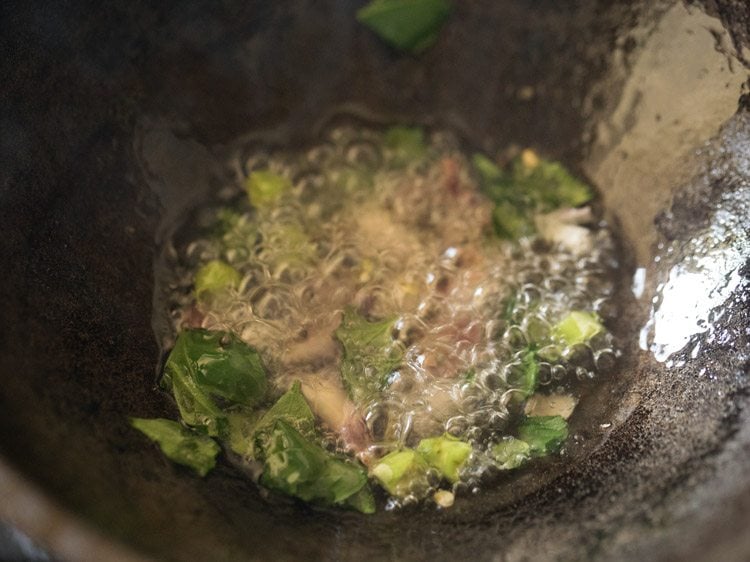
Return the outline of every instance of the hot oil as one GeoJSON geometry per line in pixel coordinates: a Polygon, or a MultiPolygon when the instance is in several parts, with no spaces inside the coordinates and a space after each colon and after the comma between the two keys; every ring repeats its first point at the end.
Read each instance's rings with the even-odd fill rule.
{"type": "MultiPolygon", "coordinates": [[[[291,180],[292,190],[270,209],[253,209],[240,183],[223,189],[216,199],[195,212],[167,264],[169,304],[174,332],[197,322],[191,290],[196,269],[211,260],[222,259],[243,274],[240,285],[199,315],[202,328],[232,331],[261,352],[274,384],[281,392],[295,380],[337,380],[341,351],[333,334],[347,306],[370,320],[393,318],[392,345],[404,357],[379,396],[359,406],[373,440],[372,451],[377,454],[446,432],[472,443],[476,451],[460,487],[474,490],[493,466],[484,452],[489,444],[511,431],[524,406],[515,383],[522,374],[524,354],[531,342],[547,340],[553,325],[572,309],[597,312],[604,320],[617,317],[616,279],[619,258],[612,230],[602,220],[592,228],[593,251],[582,256],[536,240],[502,241],[491,235],[491,204],[479,192],[478,183],[461,143],[446,131],[433,132],[426,138],[426,152],[414,160],[386,144],[383,131],[340,125],[325,131],[320,142],[303,150],[256,150],[239,162],[245,177],[258,170],[269,170],[291,180]]],[[[576,403],[592,383],[614,369],[620,353],[611,334],[603,332],[587,342],[572,346],[550,343],[540,348],[539,395],[561,395],[576,403]]],[[[335,433],[327,434],[331,447],[342,446],[335,433]]]]}

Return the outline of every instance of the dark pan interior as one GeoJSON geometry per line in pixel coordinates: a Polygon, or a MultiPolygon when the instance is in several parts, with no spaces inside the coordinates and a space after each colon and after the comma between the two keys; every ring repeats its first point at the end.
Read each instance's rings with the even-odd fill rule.
{"type": "Polygon", "coordinates": [[[0,93],[0,245],[2,321],[0,328],[0,514],[64,557],[90,559],[95,552],[178,560],[353,559],[610,560],[746,560],[750,554],[750,423],[746,413],[750,327],[747,302],[750,123],[746,90],[750,9],[743,1],[709,1],[694,7],[672,2],[536,1],[461,0],[436,46],[420,57],[397,55],[354,21],[360,1],[190,2],[39,5],[10,1],[0,6],[2,69],[0,93]],[[459,501],[451,511],[418,510],[365,517],[261,498],[255,487],[225,462],[203,481],[168,463],[126,424],[129,415],[174,417],[174,405],[153,387],[159,350],[152,320],[157,246],[183,212],[221,184],[229,153],[258,138],[293,143],[309,141],[325,120],[342,111],[377,121],[404,121],[451,128],[475,145],[492,153],[512,144],[535,147],[595,181],[625,240],[629,268],[646,267],[646,296],[635,301],[614,330],[630,339],[630,357],[597,400],[598,412],[612,421],[608,431],[580,428],[581,458],[572,466],[552,463],[543,478],[459,501]],[[733,273],[740,278],[703,335],[668,368],[637,347],[637,333],[670,272],[702,248],[691,242],[717,221],[733,223],[735,235],[719,240],[746,259],[733,273]],[[36,513],[24,508],[24,494],[10,493],[19,476],[41,496],[36,513]]]}

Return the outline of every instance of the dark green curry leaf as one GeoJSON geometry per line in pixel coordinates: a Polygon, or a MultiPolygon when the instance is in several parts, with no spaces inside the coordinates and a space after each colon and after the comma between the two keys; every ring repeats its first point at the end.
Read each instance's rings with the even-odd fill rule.
{"type": "Polygon", "coordinates": [[[532,164],[522,157],[517,158],[513,163],[513,180],[517,186],[530,195],[536,207],[540,210],[546,212],[562,207],[577,207],[590,201],[593,196],[591,189],[585,184],[574,178],[561,163],[538,158],[534,155],[532,164]]]}
{"type": "Polygon", "coordinates": [[[190,425],[204,427],[210,435],[219,435],[226,427],[225,415],[216,400],[248,406],[255,406],[265,397],[267,389],[266,374],[258,353],[232,334],[227,332],[194,329],[182,331],[166,363],[162,386],[173,392],[183,420],[190,425]]]}
{"type": "Polygon", "coordinates": [[[315,437],[315,417],[301,391],[300,382],[296,381],[290,390],[280,397],[277,401],[258,421],[253,430],[253,439],[259,446],[255,447],[256,456],[262,449],[261,442],[267,438],[265,434],[269,432],[275,427],[276,421],[281,420],[290,425],[305,438],[311,439],[315,437]]]}
{"type": "Polygon", "coordinates": [[[479,174],[482,180],[482,183],[488,186],[503,182],[506,178],[505,174],[495,162],[483,154],[479,153],[475,153],[472,157],[472,164],[479,174]]]}
{"type": "Polygon", "coordinates": [[[357,403],[361,403],[381,391],[385,385],[389,374],[400,364],[403,352],[394,342],[391,336],[394,323],[393,319],[371,322],[357,313],[352,307],[345,310],[341,324],[335,334],[343,349],[343,355],[340,365],[343,383],[352,399],[357,403]]]}
{"type": "Polygon", "coordinates": [[[495,205],[493,218],[496,234],[502,238],[515,239],[533,234],[534,230],[533,215],[539,212],[548,212],[561,207],[577,207],[590,201],[594,194],[589,187],[572,176],[560,163],[541,159],[533,151],[527,150],[511,163],[510,171],[504,171],[494,162],[482,154],[475,154],[472,159],[472,163],[480,178],[482,190],[495,205]]]}
{"type": "Polygon", "coordinates": [[[397,49],[417,54],[431,46],[437,39],[438,33],[451,11],[452,7],[449,0],[374,0],[357,12],[357,19],[373,31],[386,42],[397,49]]]}
{"type": "Polygon", "coordinates": [[[539,362],[533,349],[527,348],[522,355],[520,365],[516,366],[509,370],[507,377],[507,382],[509,386],[517,391],[510,398],[518,402],[525,400],[532,394],[536,388],[538,380],[539,368],[539,362]]]}
{"type": "Polygon", "coordinates": [[[273,425],[276,421],[280,419],[291,425],[304,436],[310,436],[314,435],[314,428],[315,420],[314,415],[303,395],[301,391],[301,385],[299,381],[295,381],[290,389],[278,399],[276,403],[265,413],[256,426],[256,432],[273,425]]]}
{"type": "Polygon", "coordinates": [[[367,475],[359,466],[336,457],[321,447],[306,439],[291,425],[282,419],[277,419],[271,430],[265,433],[266,437],[262,445],[265,459],[264,470],[260,480],[261,484],[271,489],[296,497],[305,501],[333,505],[347,506],[368,513],[374,512],[374,501],[367,484],[367,475]]]}
{"type": "Polygon", "coordinates": [[[262,448],[262,443],[267,437],[266,433],[272,430],[277,420],[281,419],[296,429],[303,437],[312,439],[316,437],[314,415],[302,393],[300,384],[297,380],[291,388],[276,401],[271,408],[264,412],[247,408],[234,408],[226,414],[229,422],[229,440],[231,449],[244,457],[261,460],[260,455],[262,448]]]}
{"type": "Polygon", "coordinates": [[[154,419],[131,418],[131,425],[143,433],[158,444],[165,456],[176,463],[192,468],[201,476],[205,476],[215,465],[215,459],[220,450],[219,445],[210,438],[188,430],[175,421],[160,418],[154,419]]]}
{"type": "Polygon", "coordinates": [[[168,378],[166,373],[161,385],[172,391],[183,421],[189,425],[201,429],[211,436],[219,436],[224,435],[227,429],[227,421],[224,413],[194,380],[188,373],[172,368],[173,373],[168,378]]]}

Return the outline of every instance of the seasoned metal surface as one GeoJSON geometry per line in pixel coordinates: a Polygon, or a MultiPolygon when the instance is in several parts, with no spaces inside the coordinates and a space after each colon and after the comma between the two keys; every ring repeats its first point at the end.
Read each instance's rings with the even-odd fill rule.
{"type": "Polygon", "coordinates": [[[3,87],[0,91],[0,247],[2,314],[0,336],[0,519],[9,520],[67,559],[128,556],[180,560],[348,559],[615,560],[745,560],[750,554],[750,421],[747,417],[749,336],[747,259],[750,120],[740,98],[749,73],[735,55],[747,47],[748,8],[742,2],[706,2],[709,14],[672,2],[614,2],[462,1],[436,46],[420,58],[398,56],[357,25],[352,16],[360,2],[329,1],[162,3],[158,8],[116,1],[102,7],[43,7],[11,2],[1,6],[3,87]],[[632,352],[613,383],[595,399],[612,425],[581,432],[581,443],[596,443],[575,466],[555,465],[539,479],[458,502],[452,510],[378,514],[368,518],[263,500],[253,486],[225,463],[203,481],[165,461],[127,426],[127,415],[174,415],[173,405],[153,388],[158,351],[152,325],[153,262],[159,241],[183,210],[221,182],[226,155],[261,132],[273,142],[303,142],[329,114],[342,108],[378,120],[400,119],[449,127],[489,152],[529,144],[589,175],[603,191],[604,202],[626,238],[631,270],[645,273],[642,292],[616,330],[631,341],[632,352]],[[691,314],[670,317],[683,301],[691,314]]]}

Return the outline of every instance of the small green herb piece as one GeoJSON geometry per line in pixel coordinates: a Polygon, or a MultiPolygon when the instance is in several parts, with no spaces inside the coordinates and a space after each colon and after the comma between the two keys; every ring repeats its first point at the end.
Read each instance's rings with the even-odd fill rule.
{"type": "Polygon", "coordinates": [[[173,392],[183,419],[188,425],[204,427],[210,435],[218,435],[226,429],[226,416],[215,402],[215,398],[247,406],[254,406],[264,399],[268,386],[266,374],[258,353],[231,333],[218,331],[196,330],[182,331],[166,363],[162,386],[173,392]]]}
{"type": "Polygon", "coordinates": [[[208,472],[214,468],[216,462],[215,458],[221,449],[214,440],[206,436],[197,434],[185,428],[175,421],[159,418],[153,419],[131,418],[130,424],[158,444],[165,456],[174,462],[191,468],[201,476],[205,476],[208,472]]]}
{"type": "Polygon", "coordinates": [[[594,312],[572,311],[553,327],[553,336],[568,345],[572,345],[585,342],[605,329],[594,312]]]}
{"type": "Polygon", "coordinates": [[[255,207],[260,208],[269,207],[276,203],[283,193],[291,189],[292,185],[291,181],[282,176],[267,170],[259,170],[251,173],[246,182],[246,190],[251,202],[255,207]]]}
{"type": "Polygon", "coordinates": [[[502,319],[511,324],[515,323],[513,320],[515,310],[518,303],[518,295],[516,292],[512,292],[503,302],[502,315],[502,319]]]}
{"type": "Polygon", "coordinates": [[[486,156],[480,153],[475,153],[472,158],[472,163],[480,178],[481,187],[486,196],[495,204],[492,216],[496,235],[505,239],[517,239],[533,233],[533,225],[529,211],[531,204],[527,193],[514,184],[512,176],[501,169],[496,163],[486,156]]]}
{"type": "Polygon", "coordinates": [[[375,500],[369,485],[366,485],[356,493],[349,497],[345,501],[344,506],[366,514],[370,514],[375,513],[376,509],[375,500]]]}
{"type": "Polygon", "coordinates": [[[499,464],[501,469],[507,470],[516,468],[520,466],[530,458],[530,445],[524,441],[512,437],[508,437],[493,446],[492,451],[492,455],[499,464]]]}
{"type": "Polygon", "coordinates": [[[537,386],[539,370],[539,364],[534,351],[528,351],[522,358],[523,377],[518,386],[523,393],[525,398],[529,397],[533,393],[537,386]]]}
{"type": "Polygon", "coordinates": [[[451,12],[452,7],[449,0],[374,0],[357,12],[357,20],[372,30],[384,41],[397,49],[417,54],[424,51],[436,41],[440,29],[451,12]]]}
{"type": "Polygon", "coordinates": [[[235,288],[240,284],[241,276],[237,270],[228,264],[220,260],[212,260],[200,268],[195,276],[195,295],[198,300],[204,300],[230,288],[235,288]]]}
{"type": "Polygon", "coordinates": [[[393,163],[399,166],[405,166],[413,162],[421,160],[425,155],[427,150],[424,139],[424,132],[421,128],[397,126],[388,129],[385,133],[384,138],[385,147],[391,151],[393,155],[393,163]]]}
{"type": "Polygon", "coordinates": [[[317,255],[316,247],[305,230],[298,223],[280,222],[272,223],[263,233],[262,248],[265,261],[271,266],[285,264],[290,267],[304,267],[314,262],[317,255]]]}
{"type": "Polygon", "coordinates": [[[515,240],[533,234],[534,230],[533,223],[527,213],[514,204],[506,201],[501,201],[496,204],[492,214],[493,224],[496,234],[501,238],[511,240],[515,240]]]}
{"type": "Polygon", "coordinates": [[[342,380],[351,398],[357,403],[361,403],[381,391],[386,383],[388,375],[401,363],[402,351],[395,346],[391,336],[394,320],[388,319],[376,322],[370,322],[359,314],[351,307],[345,310],[341,324],[334,334],[343,347],[343,356],[340,364],[342,380]]]}
{"type": "Polygon", "coordinates": [[[448,434],[444,434],[443,436],[424,439],[421,440],[417,447],[417,451],[422,454],[429,465],[440,471],[441,475],[452,483],[458,482],[459,476],[459,472],[469,456],[472,450],[471,445],[456,438],[448,434]]]}
{"type": "Polygon", "coordinates": [[[518,429],[518,438],[528,443],[531,456],[543,456],[556,451],[562,444],[568,436],[568,428],[566,420],[560,416],[530,416],[525,418],[518,429]]]}
{"type": "Polygon", "coordinates": [[[277,419],[263,444],[265,461],[264,470],[260,480],[261,484],[271,489],[296,497],[305,501],[349,507],[368,513],[374,512],[374,500],[367,484],[367,475],[360,467],[340,459],[305,438],[289,424],[282,419],[277,419]]]}
{"type": "Polygon", "coordinates": [[[420,498],[425,496],[430,487],[427,475],[429,466],[424,458],[419,452],[412,449],[404,449],[390,453],[382,458],[371,470],[371,475],[378,480],[382,487],[392,495],[398,497],[413,495],[420,498]]]}
{"type": "Polygon", "coordinates": [[[260,419],[265,413],[261,410],[245,407],[234,407],[225,413],[227,424],[227,445],[233,452],[247,459],[251,459],[255,458],[254,442],[255,429],[260,419]]]}
{"type": "Polygon", "coordinates": [[[475,153],[472,157],[472,164],[480,175],[483,183],[487,185],[491,185],[505,181],[505,174],[495,162],[483,154],[479,153],[475,153]]]}
{"type": "Polygon", "coordinates": [[[224,258],[231,261],[235,259],[247,259],[255,245],[258,234],[256,224],[245,215],[227,208],[222,208],[217,213],[217,221],[214,232],[214,237],[224,258]]]}
{"type": "Polygon", "coordinates": [[[215,233],[220,236],[237,227],[238,223],[243,220],[243,215],[239,212],[231,208],[223,207],[216,211],[216,222],[214,227],[215,233]]]}
{"type": "Polygon", "coordinates": [[[550,161],[538,158],[532,151],[524,151],[521,157],[515,160],[513,166],[513,177],[516,184],[526,192],[530,194],[539,209],[546,212],[562,207],[577,207],[592,200],[593,194],[589,187],[575,178],[558,162],[550,161]]]}
{"type": "Polygon", "coordinates": [[[327,173],[326,179],[331,183],[330,184],[341,191],[352,193],[372,188],[374,184],[374,177],[375,173],[373,168],[366,164],[355,164],[342,169],[327,173]]]}

